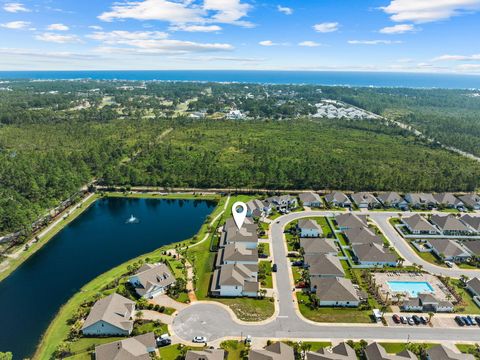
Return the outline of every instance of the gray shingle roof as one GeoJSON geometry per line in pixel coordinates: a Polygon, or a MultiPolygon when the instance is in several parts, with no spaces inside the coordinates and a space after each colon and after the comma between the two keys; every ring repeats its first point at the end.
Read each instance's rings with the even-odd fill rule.
{"type": "Polygon", "coordinates": [[[300,247],[304,249],[304,254],[321,254],[334,253],[338,251],[338,250],[335,244],[335,240],[331,239],[321,238],[300,238],[300,247]]]}
{"type": "Polygon", "coordinates": [[[473,216],[469,214],[467,214],[461,217],[461,221],[462,221],[469,226],[475,231],[480,232],[480,216],[473,216]]]}
{"type": "Polygon", "coordinates": [[[478,294],[480,294],[480,278],[476,277],[471,279],[465,283],[474,291],[478,294]]]}
{"type": "Polygon", "coordinates": [[[377,199],[370,193],[366,192],[359,192],[351,195],[351,197],[357,206],[361,204],[362,203],[366,203],[370,205],[374,205],[379,203],[377,199]]]}
{"type": "Polygon", "coordinates": [[[298,228],[303,229],[314,229],[318,231],[320,233],[318,234],[323,234],[323,231],[321,226],[315,220],[311,219],[300,219],[298,222],[298,228]]]}
{"type": "Polygon", "coordinates": [[[154,333],[150,332],[150,333],[139,335],[134,337],[121,340],[101,345],[95,348],[95,360],[150,360],[151,358],[148,350],[156,348],[156,342],[154,333]]]}
{"type": "Polygon", "coordinates": [[[411,351],[405,350],[400,353],[396,355],[387,353],[384,347],[379,344],[375,342],[368,345],[365,349],[365,356],[367,360],[406,360],[408,359],[415,360],[419,359],[411,351]]]}
{"type": "Polygon", "coordinates": [[[307,192],[305,193],[301,193],[299,194],[299,198],[302,203],[314,203],[318,202],[322,203],[321,199],[319,194],[311,192],[307,192]]]}
{"type": "Polygon", "coordinates": [[[442,231],[469,231],[469,228],[456,217],[450,214],[448,215],[438,215],[436,214],[431,216],[431,222],[438,226],[442,231]]]}
{"type": "Polygon", "coordinates": [[[190,350],[186,353],[185,360],[223,360],[225,356],[225,351],[222,349],[207,349],[203,350],[190,350]]]}
{"type": "Polygon", "coordinates": [[[465,194],[467,195],[460,196],[459,199],[466,205],[473,208],[473,207],[480,206],[480,196],[476,194],[465,194]]]}
{"type": "Polygon", "coordinates": [[[317,254],[313,255],[304,255],[304,261],[308,266],[309,274],[312,276],[333,276],[344,276],[345,274],[341,263],[338,257],[334,255],[324,254],[317,254]]]}
{"type": "Polygon", "coordinates": [[[462,246],[453,240],[447,239],[429,239],[428,241],[432,247],[440,254],[444,254],[446,258],[450,257],[465,256],[469,256],[469,255],[462,246]]]}
{"type": "Polygon", "coordinates": [[[334,202],[341,203],[351,203],[351,202],[347,196],[342,192],[332,192],[334,193],[330,193],[325,196],[325,200],[330,203],[334,202]]]}
{"type": "Polygon", "coordinates": [[[346,343],[343,342],[330,349],[325,348],[319,349],[317,353],[311,352],[307,353],[307,360],[357,360],[356,351],[346,343]]]}
{"type": "Polygon", "coordinates": [[[118,294],[114,293],[106,297],[97,301],[93,306],[86,320],[85,320],[82,330],[100,321],[103,321],[123,330],[131,331],[133,327],[133,320],[130,319],[135,307],[135,302],[128,299],[118,294]]]}
{"type": "Polygon", "coordinates": [[[391,263],[397,261],[397,256],[387,248],[382,245],[375,243],[369,244],[356,244],[352,245],[352,249],[360,262],[385,263],[391,263]]]}
{"type": "Polygon", "coordinates": [[[476,358],[470,354],[462,354],[459,352],[455,352],[449,348],[445,347],[445,346],[440,344],[435,346],[431,348],[426,351],[429,360],[473,360],[476,358]]]}
{"type": "Polygon", "coordinates": [[[439,194],[434,194],[433,196],[438,203],[443,205],[452,206],[457,206],[461,204],[462,202],[451,193],[437,193],[439,194]]]}
{"type": "Polygon", "coordinates": [[[480,240],[472,240],[470,241],[464,241],[463,244],[470,252],[477,256],[480,256],[480,240]]]}
{"type": "Polygon", "coordinates": [[[403,200],[403,198],[396,192],[386,192],[378,194],[377,199],[379,199],[384,205],[396,203],[404,201],[403,200]]]}
{"type": "Polygon", "coordinates": [[[363,215],[359,215],[352,213],[348,213],[344,214],[338,215],[334,218],[338,226],[342,228],[361,228],[367,226],[367,217],[363,215]]]}
{"type": "Polygon", "coordinates": [[[284,343],[280,342],[277,342],[268,346],[263,350],[250,350],[248,360],[295,360],[293,348],[284,343]]]}
{"type": "Polygon", "coordinates": [[[219,262],[218,265],[220,265],[228,261],[233,262],[254,262],[258,261],[258,249],[247,249],[244,244],[240,243],[231,243],[220,249],[219,248],[218,257],[219,262]]]}
{"type": "Polygon", "coordinates": [[[164,287],[173,284],[176,280],[170,271],[167,265],[162,263],[157,265],[151,264],[145,264],[135,273],[135,277],[139,280],[140,286],[136,288],[137,292],[141,295],[143,295],[148,292],[151,288],[155,286],[159,286],[164,287]]]}
{"type": "Polygon", "coordinates": [[[426,232],[433,231],[438,232],[438,230],[424,218],[419,214],[415,214],[409,217],[403,218],[402,217],[402,221],[409,226],[412,230],[417,231],[421,231],[426,232]]]}
{"type": "Polygon", "coordinates": [[[321,301],[327,301],[352,302],[356,302],[360,300],[357,291],[350,280],[342,277],[338,277],[322,278],[312,277],[310,281],[312,289],[316,289],[316,293],[320,300],[321,301]]]}
{"type": "Polygon", "coordinates": [[[383,239],[377,235],[371,230],[368,228],[365,227],[361,228],[356,228],[345,230],[344,233],[348,239],[351,244],[369,244],[374,243],[379,244],[383,244],[383,239]]]}

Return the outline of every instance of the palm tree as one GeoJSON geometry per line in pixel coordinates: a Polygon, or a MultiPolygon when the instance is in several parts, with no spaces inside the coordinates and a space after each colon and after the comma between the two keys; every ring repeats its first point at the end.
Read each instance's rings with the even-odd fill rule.
{"type": "Polygon", "coordinates": [[[302,342],[300,343],[300,347],[302,354],[302,359],[306,359],[306,356],[307,352],[311,350],[312,345],[310,343],[302,342]]]}
{"type": "Polygon", "coordinates": [[[428,323],[431,323],[431,319],[434,317],[435,313],[431,312],[428,313],[429,318],[428,319],[428,323]]]}

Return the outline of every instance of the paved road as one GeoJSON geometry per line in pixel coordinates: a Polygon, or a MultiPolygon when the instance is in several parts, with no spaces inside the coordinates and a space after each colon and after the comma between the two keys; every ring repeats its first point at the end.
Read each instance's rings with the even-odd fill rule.
{"type": "MultiPolygon", "coordinates": [[[[332,211],[306,211],[299,213],[292,213],[281,217],[272,223],[271,228],[272,251],[274,260],[278,268],[276,275],[276,306],[278,306],[278,316],[268,323],[253,325],[240,324],[232,320],[230,313],[218,305],[201,303],[192,305],[181,311],[173,322],[173,331],[182,339],[189,341],[195,336],[201,335],[206,337],[208,341],[212,341],[231,336],[238,337],[248,335],[256,337],[273,338],[333,339],[337,340],[352,339],[360,339],[371,340],[378,339],[406,341],[408,337],[412,340],[453,341],[477,341],[480,337],[480,329],[464,328],[454,328],[450,329],[440,328],[410,327],[386,327],[376,324],[318,324],[307,321],[297,314],[293,293],[293,281],[287,257],[287,250],[283,234],[283,229],[289,222],[304,217],[332,215],[332,211]]],[[[392,235],[394,244],[405,259],[424,265],[418,258],[412,258],[412,252],[391,226],[386,219],[394,213],[372,213],[372,217],[388,236],[392,235]],[[393,236],[389,231],[394,231],[397,236],[393,236]]],[[[439,268],[452,276],[456,276],[458,270],[439,268]]]]}

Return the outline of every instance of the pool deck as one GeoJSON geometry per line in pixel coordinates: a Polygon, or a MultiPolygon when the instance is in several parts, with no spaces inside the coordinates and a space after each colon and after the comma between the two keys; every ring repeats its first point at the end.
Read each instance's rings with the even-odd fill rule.
{"type": "MultiPolygon", "coordinates": [[[[398,282],[425,282],[429,284],[433,290],[433,295],[439,300],[447,300],[449,292],[445,287],[441,281],[435,276],[430,274],[422,273],[402,273],[389,272],[385,273],[375,273],[374,276],[376,282],[380,287],[380,293],[385,300],[388,292],[391,299],[396,297],[395,296],[398,292],[392,291],[388,283],[393,281],[398,282]]],[[[406,299],[411,296],[406,292],[406,299]]]]}

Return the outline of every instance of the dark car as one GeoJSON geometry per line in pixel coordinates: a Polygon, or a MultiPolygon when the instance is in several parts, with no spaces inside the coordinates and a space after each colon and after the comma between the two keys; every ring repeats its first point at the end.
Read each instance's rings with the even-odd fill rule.
{"type": "Polygon", "coordinates": [[[465,323],[462,318],[463,317],[457,316],[456,315],[455,320],[459,326],[464,326],[465,324],[465,323]]]}
{"type": "Polygon", "coordinates": [[[480,325],[480,316],[476,316],[475,319],[478,325],[480,325]]]}
{"type": "Polygon", "coordinates": [[[424,316],[421,316],[420,319],[422,323],[422,324],[426,325],[428,323],[428,319],[424,316]]]}
{"type": "Polygon", "coordinates": [[[465,324],[465,325],[470,326],[471,324],[466,316],[462,316],[462,319],[465,324]]]}
{"type": "Polygon", "coordinates": [[[413,315],[412,318],[416,325],[419,325],[421,322],[420,318],[416,315],[413,315]]]}
{"type": "Polygon", "coordinates": [[[272,272],[277,272],[277,264],[273,264],[272,267],[272,272]]]}
{"type": "Polygon", "coordinates": [[[400,316],[398,314],[394,314],[392,317],[393,321],[397,324],[399,324],[401,321],[400,316]]]}
{"type": "Polygon", "coordinates": [[[469,315],[470,316],[467,316],[468,319],[472,326],[473,325],[478,325],[478,324],[475,318],[469,315]]]}
{"type": "Polygon", "coordinates": [[[300,266],[303,266],[303,261],[299,260],[300,261],[296,261],[292,262],[292,266],[298,266],[296,267],[300,266]]]}

